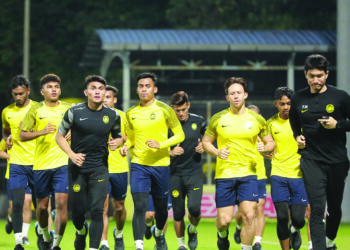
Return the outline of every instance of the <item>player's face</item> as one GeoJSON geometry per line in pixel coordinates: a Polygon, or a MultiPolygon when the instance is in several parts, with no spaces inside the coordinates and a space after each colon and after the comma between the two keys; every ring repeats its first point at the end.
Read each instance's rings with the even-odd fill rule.
{"type": "Polygon", "coordinates": [[[25,105],[25,104],[28,99],[28,97],[30,93],[30,89],[23,85],[22,86],[18,86],[18,87],[12,90],[12,95],[15,101],[17,107],[21,107],[25,105]]]}
{"type": "Polygon", "coordinates": [[[287,120],[289,117],[289,113],[291,104],[291,100],[286,96],[281,96],[283,97],[279,100],[276,100],[275,102],[275,106],[276,106],[279,112],[279,115],[282,119],[287,120]]]}
{"type": "Polygon", "coordinates": [[[105,105],[111,108],[114,108],[114,104],[117,102],[117,98],[115,97],[114,96],[114,92],[110,90],[107,90],[105,96],[103,103],[105,105]]]}
{"type": "Polygon", "coordinates": [[[188,113],[190,105],[190,103],[186,103],[184,104],[179,106],[177,105],[173,105],[172,107],[175,112],[177,117],[179,121],[186,121],[188,118],[188,113]]]}
{"type": "Polygon", "coordinates": [[[153,80],[150,78],[143,78],[145,79],[140,79],[138,82],[137,90],[136,90],[139,97],[141,101],[146,103],[154,99],[155,92],[156,94],[157,92],[157,87],[155,87],[153,80]]]}
{"type": "Polygon", "coordinates": [[[44,97],[45,101],[52,102],[57,102],[59,99],[61,93],[60,84],[57,82],[46,82],[48,83],[44,84],[41,90],[41,93],[44,97]]]}
{"type": "Polygon", "coordinates": [[[316,69],[312,69],[305,72],[304,71],[307,80],[310,87],[311,93],[320,93],[326,90],[326,86],[325,84],[328,77],[328,72],[323,71],[323,70],[316,69]]]}
{"type": "Polygon", "coordinates": [[[227,101],[229,101],[232,108],[239,109],[245,104],[245,99],[246,99],[248,95],[249,94],[245,92],[243,87],[241,84],[235,83],[228,88],[228,93],[226,96],[227,101]]]}
{"type": "Polygon", "coordinates": [[[106,92],[105,89],[105,85],[99,82],[90,82],[88,85],[86,91],[85,89],[85,94],[88,98],[88,101],[90,101],[97,104],[102,104],[104,101],[106,92]]]}

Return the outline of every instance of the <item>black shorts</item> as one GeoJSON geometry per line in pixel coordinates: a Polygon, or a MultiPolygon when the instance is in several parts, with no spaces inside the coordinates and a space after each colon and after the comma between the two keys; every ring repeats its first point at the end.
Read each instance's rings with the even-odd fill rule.
{"type": "Polygon", "coordinates": [[[185,198],[187,195],[187,208],[193,207],[193,206],[200,210],[201,202],[203,191],[203,174],[195,174],[190,176],[186,176],[170,175],[170,191],[173,208],[174,214],[178,212],[184,213],[185,209],[185,198]]]}

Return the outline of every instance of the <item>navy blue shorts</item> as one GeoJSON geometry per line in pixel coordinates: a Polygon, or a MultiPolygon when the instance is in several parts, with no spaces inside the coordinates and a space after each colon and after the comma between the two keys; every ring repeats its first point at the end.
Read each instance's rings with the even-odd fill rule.
{"type": "Polygon", "coordinates": [[[169,167],[156,167],[148,166],[132,163],[130,170],[130,175],[131,193],[136,193],[140,192],[149,193],[153,196],[159,199],[164,199],[169,197],[170,175],[169,167]]]}
{"type": "Polygon", "coordinates": [[[263,199],[266,200],[266,181],[268,180],[264,179],[259,179],[261,180],[257,180],[258,184],[258,197],[259,199],[263,199]]]}
{"type": "MultiPolygon", "coordinates": [[[[7,182],[7,190],[8,200],[11,201],[12,201],[12,195],[9,188],[9,182],[7,182]]],[[[27,186],[25,189],[25,194],[32,194],[32,192],[31,188],[27,186]]]]}
{"type": "Polygon", "coordinates": [[[128,173],[126,172],[124,173],[110,173],[109,176],[109,181],[108,194],[110,194],[114,199],[119,201],[124,200],[125,200],[127,194],[128,178],[128,173]]]}
{"type": "MultiPolygon", "coordinates": [[[[148,197],[147,211],[152,211],[154,212],[155,210],[153,202],[153,199],[151,193],[148,197]]],[[[172,204],[170,195],[167,197],[169,197],[168,200],[168,210],[170,210],[172,208],[172,204]]]]}
{"type": "Polygon", "coordinates": [[[215,179],[216,191],[215,195],[216,207],[218,208],[236,205],[243,201],[253,201],[258,202],[258,188],[257,179],[256,175],[250,175],[252,176],[234,178],[224,179],[215,179]]]}
{"type": "Polygon", "coordinates": [[[274,203],[279,202],[288,202],[289,205],[303,205],[307,206],[309,204],[303,180],[302,178],[289,178],[277,176],[271,176],[271,193],[272,199],[274,203]]]}
{"type": "Polygon", "coordinates": [[[35,194],[37,198],[41,199],[49,196],[51,192],[58,193],[68,193],[68,168],[67,166],[63,166],[54,169],[40,170],[35,170],[34,173],[35,194]]]}
{"type": "Polygon", "coordinates": [[[27,188],[28,186],[32,188],[34,187],[33,167],[32,165],[28,166],[14,164],[10,164],[10,177],[8,181],[8,188],[10,191],[15,189],[22,188],[27,188]]]}

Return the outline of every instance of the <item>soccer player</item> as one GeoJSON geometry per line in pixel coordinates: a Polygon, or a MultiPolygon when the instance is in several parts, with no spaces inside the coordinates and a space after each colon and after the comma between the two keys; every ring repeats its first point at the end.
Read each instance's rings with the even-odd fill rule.
{"type": "Polygon", "coordinates": [[[39,249],[51,249],[51,236],[48,227],[49,214],[48,209],[50,196],[50,192],[54,191],[55,195],[57,214],[55,224],[55,235],[53,245],[53,249],[60,249],[59,244],[62,239],[65,229],[67,221],[68,178],[67,165],[68,161],[67,157],[54,140],[58,125],[61,123],[63,115],[70,106],[69,104],[58,101],[61,94],[60,84],[61,80],[56,74],[47,74],[40,79],[41,89],[41,93],[45,100],[33,106],[27,113],[22,123],[20,135],[20,141],[26,141],[35,140],[36,144],[34,162],[34,183],[35,193],[37,200],[37,206],[36,213],[39,225],[36,229],[38,238],[38,245],[39,249]]]}
{"type": "MultiPolygon", "coordinates": [[[[189,113],[190,103],[188,96],[184,91],[180,91],[172,95],[171,100],[171,107],[173,108],[185,134],[185,140],[176,146],[169,152],[171,157],[170,172],[170,191],[174,216],[174,226],[179,246],[179,249],[186,249],[185,236],[185,224],[184,220],[185,212],[185,200],[187,196],[188,219],[191,223],[187,226],[188,240],[188,245],[191,250],[196,249],[198,244],[197,233],[197,229],[201,216],[201,200],[203,192],[203,170],[200,163],[203,150],[201,139],[205,132],[206,128],[206,122],[204,117],[189,113]]],[[[170,130],[170,137],[172,135],[170,130]]]]}
{"type": "Polygon", "coordinates": [[[345,183],[349,168],[349,161],[347,156],[346,141],[346,131],[350,131],[350,97],[348,93],[335,87],[325,84],[329,73],[328,68],[329,62],[323,55],[311,55],[306,58],[304,66],[304,72],[309,86],[299,91],[294,94],[291,101],[290,120],[291,127],[299,147],[299,153],[301,156],[301,160],[300,164],[303,175],[304,182],[311,209],[310,226],[313,248],[318,250],[329,249],[336,249],[335,240],[340,223],[342,214],[341,205],[343,198],[343,194],[345,183]],[[325,230],[323,221],[326,202],[327,206],[326,230],[325,230]]]}
{"type": "Polygon", "coordinates": [[[130,181],[132,194],[134,203],[134,212],[132,224],[136,249],[143,249],[143,238],[145,231],[145,214],[147,207],[148,196],[151,192],[154,201],[155,209],[156,229],[152,232],[155,239],[158,250],[167,249],[167,245],[164,237],[163,228],[167,220],[168,214],[167,205],[168,201],[170,177],[169,169],[170,159],[169,152],[169,147],[177,144],[184,140],[184,133],[174,111],[166,104],[155,99],[155,94],[158,90],[156,85],[157,79],[156,75],[152,73],[142,73],[137,76],[137,92],[140,99],[140,103],[132,107],[127,111],[126,115],[129,126],[127,131],[128,137],[126,143],[121,150],[122,154],[125,155],[128,149],[133,146],[130,173],[131,177],[130,181]],[[168,131],[169,128],[173,131],[174,135],[168,138],[168,131]]]}
{"type": "Polygon", "coordinates": [[[68,165],[69,183],[69,194],[71,198],[72,216],[73,224],[77,230],[74,245],[75,249],[80,250],[85,249],[86,243],[86,238],[89,230],[87,222],[85,220],[85,214],[89,205],[91,214],[90,236],[90,249],[98,249],[103,231],[103,207],[107,196],[109,179],[108,168],[108,146],[114,151],[118,145],[116,137],[120,137],[120,116],[116,111],[103,105],[105,95],[106,81],[102,76],[91,75],[93,76],[87,76],[85,80],[86,88],[84,92],[87,97],[87,103],[82,103],[72,107],[65,114],[62,122],[56,135],[56,142],[61,148],[70,158],[68,165]],[[64,137],[71,129],[71,147],[64,137]],[[111,133],[112,140],[108,141],[111,133]]]}
{"type": "MultiPolygon", "coordinates": [[[[252,250],[258,250],[262,249],[261,246],[262,237],[264,232],[265,223],[264,206],[266,198],[266,179],[267,179],[265,166],[264,161],[264,157],[257,151],[257,162],[256,169],[258,184],[258,201],[256,215],[256,229],[252,250]]],[[[234,239],[237,244],[241,244],[241,237],[240,237],[242,222],[242,217],[238,210],[237,211],[235,217],[237,223],[236,228],[234,235],[234,239]]],[[[249,105],[247,108],[252,111],[260,115],[260,110],[257,106],[253,105],[249,105]]],[[[257,143],[262,143],[258,136],[257,143]]]]}
{"type": "Polygon", "coordinates": [[[272,151],[275,145],[270,134],[267,132],[265,119],[261,116],[245,108],[245,99],[248,97],[246,80],[242,78],[231,77],[227,79],[224,85],[226,96],[226,100],[230,103],[230,107],[214,115],[210,120],[208,128],[203,138],[203,148],[210,154],[217,157],[217,161],[215,178],[216,188],[216,202],[217,212],[216,225],[218,233],[217,245],[219,249],[229,249],[228,230],[230,224],[234,216],[234,208],[235,204],[239,204],[239,211],[243,217],[242,231],[241,235],[242,239],[241,249],[251,249],[255,231],[254,221],[258,199],[256,168],[257,137],[259,136],[262,140],[263,144],[258,145],[259,152],[272,151]],[[217,149],[212,143],[217,140],[217,149]]]}
{"type": "Polygon", "coordinates": [[[275,105],[279,112],[272,117],[267,121],[268,129],[272,135],[276,145],[275,151],[272,157],[271,184],[271,195],[276,210],[277,218],[277,234],[282,249],[286,250],[291,248],[295,249],[299,249],[302,243],[299,230],[305,225],[305,212],[308,204],[308,200],[300,167],[300,155],[297,153],[298,149],[297,143],[293,138],[293,133],[289,121],[289,116],[291,99],[293,94],[292,90],[286,87],[278,87],[274,93],[275,105]],[[289,216],[291,219],[291,225],[289,230],[289,216]]]}
{"type": "MultiPolygon", "coordinates": [[[[109,222],[107,211],[108,213],[109,199],[109,193],[113,198],[113,202],[114,212],[113,216],[116,222],[116,227],[113,231],[113,234],[115,242],[115,250],[124,249],[123,230],[126,218],[126,211],[124,203],[126,198],[128,182],[128,163],[127,158],[121,155],[118,147],[118,149],[114,151],[109,150],[108,162],[109,176],[109,188],[106,200],[104,206],[104,228],[102,236],[100,250],[105,250],[109,249],[107,238],[109,222]]],[[[118,89],[112,86],[106,85],[106,93],[103,104],[112,109],[116,110],[121,118],[121,132],[124,138],[126,134],[125,131],[127,124],[125,113],[119,110],[114,108],[114,106],[117,102],[118,89]]]]}
{"type": "Polygon", "coordinates": [[[11,83],[10,86],[15,103],[8,106],[3,110],[2,115],[3,138],[6,142],[7,148],[9,149],[12,143],[11,156],[9,161],[10,167],[10,178],[8,184],[9,189],[11,193],[13,201],[12,222],[16,245],[16,249],[23,249],[23,238],[22,227],[27,222],[27,230],[29,227],[30,219],[28,222],[23,215],[24,204],[25,206],[25,214],[31,215],[30,201],[28,202],[29,195],[25,195],[27,187],[29,186],[32,192],[34,190],[33,181],[33,168],[35,145],[35,141],[23,142],[19,141],[20,126],[27,112],[36,102],[29,99],[30,89],[30,82],[22,75],[17,75],[11,79],[11,83]],[[27,202],[25,202],[25,196],[27,196],[27,202]]]}

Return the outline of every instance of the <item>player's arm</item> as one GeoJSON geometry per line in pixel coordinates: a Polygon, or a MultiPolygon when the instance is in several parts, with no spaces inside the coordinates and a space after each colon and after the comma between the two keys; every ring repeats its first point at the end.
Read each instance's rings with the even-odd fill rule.
{"type": "Polygon", "coordinates": [[[213,156],[219,157],[221,159],[227,159],[230,153],[228,149],[229,149],[229,147],[223,148],[225,149],[220,149],[220,150],[213,145],[213,143],[215,140],[215,138],[213,138],[207,135],[204,135],[202,141],[204,150],[208,153],[213,156]]]}
{"type": "MultiPolygon", "coordinates": [[[[198,143],[195,149],[197,153],[203,153],[204,151],[203,146],[203,142],[202,144],[201,138],[198,138],[198,143]]],[[[207,124],[204,118],[202,118],[201,128],[200,130],[200,134],[203,136],[204,135],[207,128],[207,124]]]]}
{"type": "Polygon", "coordinates": [[[294,137],[297,142],[299,148],[301,149],[305,148],[306,144],[306,140],[304,136],[302,133],[301,122],[298,114],[296,101],[294,96],[293,98],[292,96],[291,102],[291,106],[289,114],[289,120],[293,134],[294,137]]]}
{"type": "Polygon", "coordinates": [[[118,113],[116,111],[116,119],[111,131],[111,137],[109,142],[108,143],[109,148],[113,151],[115,150],[122,145],[124,141],[122,136],[121,133],[121,119],[118,113]]]}
{"type": "Polygon", "coordinates": [[[42,130],[38,131],[27,131],[23,129],[21,129],[20,136],[21,137],[19,137],[21,141],[27,141],[35,139],[41,136],[43,136],[47,134],[52,134],[56,132],[56,125],[51,123],[47,123],[49,124],[42,130]]]}
{"type": "Polygon", "coordinates": [[[11,130],[10,125],[7,120],[6,117],[6,108],[2,113],[2,134],[4,141],[5,139],[7,149],[11,149],[12,145],[13,145],[12,143],[11,130]]]}
{"type": "Polygon", "coordinates": [[[271,134],[268,134],[261,138],[261,143],[259,143],[257,144],[258,148],[258,151],[261,153],[271,152],[273,151],[275,147],[275,143],[271,134]]]}
{"type": "Polygon", "coordinates": [[[6,151],[6,143],[4,139],[2,139],[0,143],[1,147],[0,152],[0,158],[3,159],[9,159],[10,157],[10,156],[6,151]]]}

